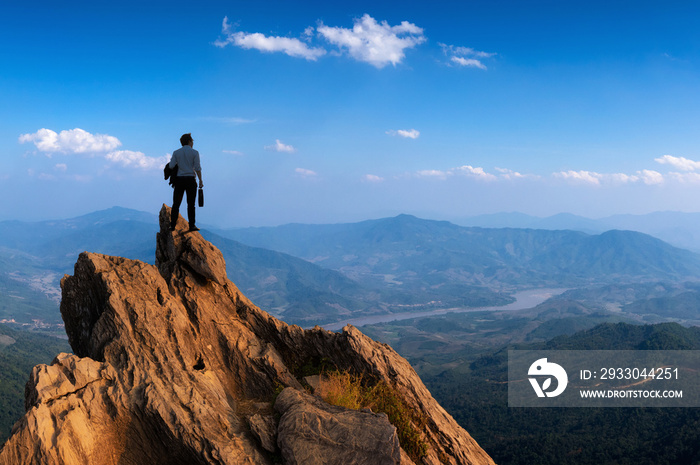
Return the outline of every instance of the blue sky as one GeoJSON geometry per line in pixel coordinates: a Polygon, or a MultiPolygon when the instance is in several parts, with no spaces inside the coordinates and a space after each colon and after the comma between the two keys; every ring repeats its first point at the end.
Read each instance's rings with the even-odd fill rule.
{"type": "Polygon", "coordinates": [[[453,221],[479,214],[514,210],[543,217],[565,211],[590,217],[663,210],[700,211],[700,7],[696,2],[594,1],[297,2],[293,1],[16,2],[5,6],[0,29],[3,70],[0,76],[2,135],[7,143],[0,160],[0,176],[6,200],[0,208],[0,219],[32,220],[69,217],[116,205],[154,212],[172,195],[160,171],[184,132],[191,132],[202,158],[207,206],[199,211],[200,222],[228,226],[273,225],[294,222],[346,222],[406,213],[453,221]]]}

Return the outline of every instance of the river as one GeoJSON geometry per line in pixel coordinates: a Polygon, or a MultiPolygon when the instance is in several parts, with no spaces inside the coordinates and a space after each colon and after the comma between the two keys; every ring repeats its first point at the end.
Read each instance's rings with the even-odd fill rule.
{"type": "Polygon", "coordinates": [[[429,311],[417,312],[393,313],[387,314],[371,315],[354,318],[351,317],[340,322],[323,325],[324,329],[334,331],[338,331],[347,324],[351,324],[356,327],[402,320],[428,317],[450,313],[458,313],[492,311],[513,311],[527,309],[537,306],[552,297],[560,294],[568,289],[532,289],[518,292],[514,294],[515,301],[507,305],[488,307],[475,307],[438,309],[429,311]]]}

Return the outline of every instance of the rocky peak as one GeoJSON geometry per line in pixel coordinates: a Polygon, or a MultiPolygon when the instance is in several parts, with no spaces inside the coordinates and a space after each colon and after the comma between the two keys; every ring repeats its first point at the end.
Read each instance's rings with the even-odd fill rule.
{"type": "Polygon", "coordinates": [[[317,327],[309,330],[283,323],[252,304],[227,278],[222,253],[198,234],[187,232],[187,222],[181,217],[174,233],[169,230],[170,209],[164,205],[161,211],[155,266],[138,261],[85,252],[78,257],[73,276],[63,277],[61,311],[74,354],[59,354],[52,364],[34,367],[25,393],[27,411],[0,452],[0,464],[140,464],[351,464],[445,463],[452,464],[493,464],[491,459],[466,432],[437,404],[407,361],[387,346],[372,340],[350,325],[337,334],[317,327]],[[315,395],[304,379],[304,369],[321,363],[386,384],[401,397],[403,403],[423,419],[419,433],[427,448],[412,460],[400,446],[396,428],[389,421],[386,414],[331,406],[315,395]]]}

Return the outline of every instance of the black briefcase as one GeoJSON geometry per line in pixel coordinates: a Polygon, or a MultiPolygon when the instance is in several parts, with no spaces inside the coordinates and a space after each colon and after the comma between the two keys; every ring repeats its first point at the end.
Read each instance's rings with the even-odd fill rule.
{"type": "Polygon", "coordinates": [[[199,207],[203,207],[204,205],[204,198],[203,189],[201,188],[199,188],[198,195],[198,203],[199,207]]]}

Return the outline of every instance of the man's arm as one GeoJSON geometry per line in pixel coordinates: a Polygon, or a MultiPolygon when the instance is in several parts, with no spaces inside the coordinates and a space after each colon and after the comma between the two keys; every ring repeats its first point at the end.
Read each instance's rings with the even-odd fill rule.
{"type": "Polygon", "coordinates": [[[203,184],[201,170],[200,158],[199,153],[198,151],[194,151],[195,156],[194,157],[194,165],[193,167],[196,174],[199,179],[199,188],[203,188],[203,184]]]}

